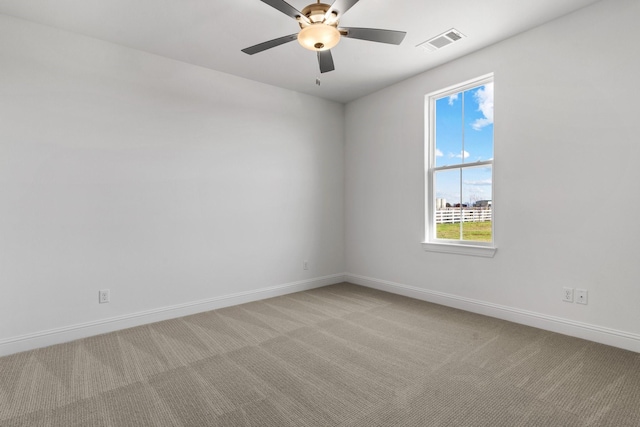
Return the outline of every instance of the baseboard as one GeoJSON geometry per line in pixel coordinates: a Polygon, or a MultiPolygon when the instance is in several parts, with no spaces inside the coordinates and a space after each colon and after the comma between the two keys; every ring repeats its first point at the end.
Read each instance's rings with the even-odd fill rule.
{"type": "Polygon", "coordinates": [[[450,294],[428,290],[411,286],[349,273],[346,273],[346,281],[359,285],[434,303],[464,310],[550,331],[584,339],[640,353],[640,335],[636,334],[542,314],[510,307],[462,297],[450,294]]]}
{"type": "Polygon", "coordinates": [[[330,285],[345,281],[345,275],[341,273],[274,286],[181,304],[110,318],[48,330],[26,335],[0,340],[0,356],[7,355],[106,333],[128,328],[198,313],[283,295],[330,285]]]}

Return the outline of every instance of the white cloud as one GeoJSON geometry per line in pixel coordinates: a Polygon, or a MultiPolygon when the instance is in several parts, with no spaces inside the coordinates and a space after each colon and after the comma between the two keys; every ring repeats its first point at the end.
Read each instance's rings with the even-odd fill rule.
{"type": "Polygon", "coordinates": [[[478,131],[487,126],[493,124],[494,118],[494,83],[487,83],[484,87],[479,89],[474,93],[474,97],[478,104],[478,110],[482,113],[484,117],[476,120],[471,125],[473,129],[478,131]]]}
{"type": "Polygon", "coordinates": [[[492,180],[490,179],[484,179],[486,180],[468,181],[464,181],[465,186],[466,185],[479,186],[488,186],[492,185],[492,180]]]}
{"type": "Polygon", "coordinates": [[[457,94],[450,95],[449,98],[448,103],[450,106],[454,104],[454,102],[458,99],[458,95],[460,94],[455,93],[457,94]]]}
{"type": "Polygon", "coordinates": [[[455,155],[452,153],[450,153],[449,157],[463,158],[465,159],[469,157],[470,156],[469,152],[465,151],[462,151],[464,152],[456,155],[455,155]]]}
{"type": "Polygon", "coordinates": [[[474,121],[475,122],[471,125],[474,130],[478,131],[487,126],[493,123],[493,121],[485,118],[481,119],[478,119],[474,121]]]}
{"type": "Polygon", "coordinates": [[[435,156],[438,157],[442,157],[443,155],[442,151],[440,151],[440,150],[436,148],[435,152],[435,156]]]}

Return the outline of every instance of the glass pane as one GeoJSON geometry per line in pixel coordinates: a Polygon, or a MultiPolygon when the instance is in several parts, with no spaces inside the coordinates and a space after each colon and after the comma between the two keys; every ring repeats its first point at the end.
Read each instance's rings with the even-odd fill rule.
{"type": "Polygon", "coordinates": [[[436,230],[435,237],[439,239],[447,239],[460,240],[461,233],[460,220],[460,216],[461,210],[460,205],[461,201],[460,192],[460,169],[453,169],[443,171],[435,172],[434,176],[435,200],[435,222],[436,230]]]}
{"type": "Polygon", "coordinates": [[[462,163],[461,161],[463,148],[463,110],[462,93],[444,97],[436,100],[435,105],[435,163],[436,167],[462,163]]]}
{"type": "Polygon", "coordinates": [[[489,84],[471,89],[464,92],[464,117],[465,123],[464,138],[465,163],[490,160],[493,159],[493,132],[494,128],[493,123],[493,82],[489,84]]]}
{"type": "Polygon", "coordinates": [[[462,197],[464,208],[462,212],[462,239],[469,241],[492,242],[492,170],[491,166],[481,166],[462,169],[462,197]]]}

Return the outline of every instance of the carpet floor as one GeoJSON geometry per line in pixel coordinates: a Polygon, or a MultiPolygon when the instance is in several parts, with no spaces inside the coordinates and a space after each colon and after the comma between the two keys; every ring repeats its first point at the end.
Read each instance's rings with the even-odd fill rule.
{"type": "Polygon", "coordinates": [[[640,426],[640,354],[346,283],[335,285],[138,327],[0,358],[0,425],[13,427],[130,426],[364,426],[640,426]]]}

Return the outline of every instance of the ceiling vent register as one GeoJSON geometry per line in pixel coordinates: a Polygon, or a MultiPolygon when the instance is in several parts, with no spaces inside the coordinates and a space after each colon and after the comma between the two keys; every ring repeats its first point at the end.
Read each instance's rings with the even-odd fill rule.
{"type": "Polygon", "coordinates": [[[433,38],[422,43],[417,46],[422,48],[428,52],[433,52],[458,41],[466,37],[462,33],[455,29],[451,29],[433,38]]]}

